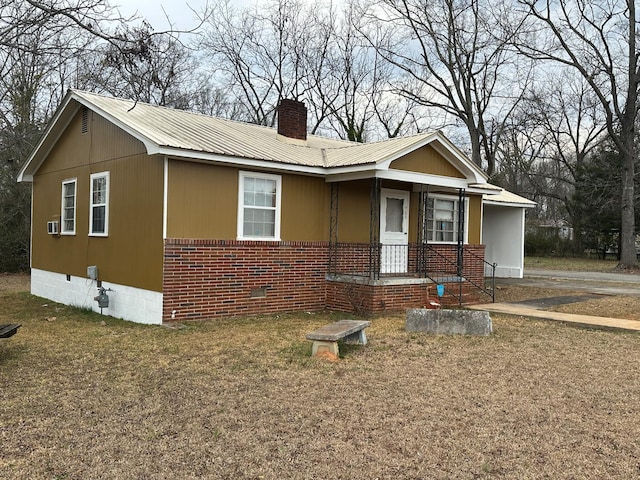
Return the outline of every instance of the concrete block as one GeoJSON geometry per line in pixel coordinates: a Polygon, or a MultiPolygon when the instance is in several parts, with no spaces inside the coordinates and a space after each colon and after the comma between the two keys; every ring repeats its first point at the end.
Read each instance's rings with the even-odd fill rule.
{"type": "Polygon", "coordinates": [[[338,356],[339,354],[338,341],[327,341],[317,340],[313,342],[312,349],[312,356],[316,356],[316,355],[324,352],[328,352],[333,355],[338,356]]]}
{"type": "Polygon", "coordinates": [[[407,331],[437,334],[446,334],[479,335],[486,336],[492,334],[492,322],[488,312],[484,311],[433,309],[408,309],[407,314],[406,323],[405,327],[407,331]]]}

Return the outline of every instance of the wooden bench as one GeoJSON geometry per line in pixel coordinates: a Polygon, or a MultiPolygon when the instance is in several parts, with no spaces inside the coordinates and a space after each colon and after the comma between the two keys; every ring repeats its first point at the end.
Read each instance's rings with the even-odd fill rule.
{"type": "Polygon", "coordinates": [[[0,324],[0,338],[7,338],[13,336],[21,325],[19,324],[0,324]]]}
{"type": "Polygon", "coordinates": [[[355,344],[366,345],[367,341],[366,334],[364,329],[370,325],[370,321],[345,320],[341,320],[332,324],[320,328],[306,335],[306,338],[313,341],[312,352],[312,356],[322,352],[327,351],[337,356],[339,355],[338,345],[338,341],[341,340],[348,344],[355,344]]]}

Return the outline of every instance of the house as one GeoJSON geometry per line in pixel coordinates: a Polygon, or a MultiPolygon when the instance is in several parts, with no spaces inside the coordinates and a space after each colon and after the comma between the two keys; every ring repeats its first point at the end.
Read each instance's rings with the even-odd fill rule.
{"type": "Polygon", "coordinates": [[[506,274],[522,275],[522,232],[526,199],[506,197],[501,189],[486,183],[486,176],[439,131],[362,145],[307,135],[305,104],[290,100],[280,102],[278,130],[79,91],[70,91],[17,178],[32,183],[32,293],[58,302],[90,308],[115,317],[152,324],[178,320],[302,310],[330,309],[376,313],[391,309],[419,306],[436,295],[435,284],[446,285],[445,301],[467,304],[485,293],[486,255],[500,265],[503,252],[512,252],[506,274]],[[501,245],[484,247],[487,239],[501,245]],[[487,226],[497,231],[488,235],[487,226]]]}

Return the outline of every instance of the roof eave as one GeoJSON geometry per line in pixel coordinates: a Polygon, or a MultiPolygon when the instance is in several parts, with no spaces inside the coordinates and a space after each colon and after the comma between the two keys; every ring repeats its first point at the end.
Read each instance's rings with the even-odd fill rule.
{"type": "Polygon", "coordinates": [[[322,176],[326,175],[326,169],[322,167],[276,162],[272,160],[254,159],[243,157],[228,156],[212,153],[188,150],[173,147],[159,146],[147,151],[150,155],[157,154],[177,159],[186,160],[194,160],[227,164],[243,167],[251,167],[275,171],[281,171],[298,173],[310,175],[318,175],[322,176]]]}
{"type": "Polygon", "coordinates": [[[71,89],[62,101],[60,106],[52,119],[49,123],[39,142],[32,152],[27,161],[20,171],[17,178],[17,182],[33,182],[33,176],[59,139],[81,106],[89,108],[105,118],[143,143],[149,155],[158,151],[160,147],[157,143],[146,137],[139,132],[93,103],[88,100],[71,89]]]}
{"type": "Polygon", "coordinates": [[[508,202],[504,202],[497,200],[487,199],[483,199],[483,204],[497,206],[509,207],[530,208],[534,208],[537,204],[534,202],[530,203],[508,202]]]}
{"type": "Polygon", "coordinates": [[[478,167],[441,132],[440,130],[430,133],[421,140],[382,159],[378,160],[377,165],[382,169],[389,169],[392,162],[426,145],[430,145],[447,160],[449,161],[466,176],[467,180],[471,183],[486,183],[488,179],[487,175],[478,167]]]}
{"type": "Polygon", "coordinates": [[[37,144],[30,154],[25,163],[20,170],[17,177],[17,182],[33,182],[33,176],[56,143],[72,119],[79,107],[73,108],[69,107],[72,97],[72,90],[67,94],[43,133],[40,138],[37,144]]]}

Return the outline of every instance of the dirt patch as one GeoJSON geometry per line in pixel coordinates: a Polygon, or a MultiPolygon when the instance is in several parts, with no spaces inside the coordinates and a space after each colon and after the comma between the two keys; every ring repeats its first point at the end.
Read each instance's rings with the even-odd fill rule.
{"type": "Polygon", "coordinates": [[[550,310],[566,313],[580,314],[598,316],[617,318],[632,320],[640,320],[640,297],[616,296],[600,296],[589,301],[572,304],[561,305],[550,308],[550,310]]]}

